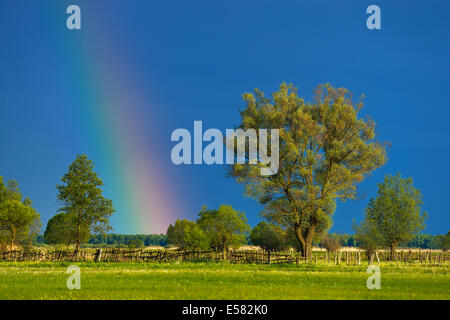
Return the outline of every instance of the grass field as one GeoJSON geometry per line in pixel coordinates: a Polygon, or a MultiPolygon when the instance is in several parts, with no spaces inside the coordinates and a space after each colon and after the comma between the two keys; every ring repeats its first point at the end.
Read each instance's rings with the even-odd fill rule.
{"type": "Polygon", "coordinates": [[[76,263],[81,269],[81,290],[68,290],[65,283],[69,275],[65,272],[70,263],[57,263],[1,262],[0,267],[0,299],[450,299],[450,279],[447,273],[447,267],[398,267],[391,265],[381,265],[381,290],[367,290],[366,281],[369,276],[366,272],[367,266],[289,265],[233,265],[225,263],[207,263],[201,262],[160,264],[154,263],[76,263]]]}

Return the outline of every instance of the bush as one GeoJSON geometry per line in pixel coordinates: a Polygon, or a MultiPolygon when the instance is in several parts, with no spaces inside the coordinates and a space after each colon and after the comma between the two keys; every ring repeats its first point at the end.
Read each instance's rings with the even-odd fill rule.
{"type": "Polygon", "coordinates": [[[208,236],[206,234],[195,222],[184,219],[184,220],[177,219],[174,225],[169,225],[167,232],[167,241],[169,244],[173,244],[184,250],[205,250],[209,249],[210,243],[208,236]]]}
{"type": "Polygon", "coordinates": [[[140,248],[144,247],[144,245],[143,241],[137,238],[135,239],[130,240],[128,244],[128,248],[133,248],[131,249],[140,248]]]}
{"type": "Polygon", "coordinates": [[[253,244],[258,246],[265,250],[278,251],[284,250],[288,248],[286,233],[282,228],[271,223],[267,223],[263,221],[256,225],[251,232],[250,238],[252,243],[253,244]]]}

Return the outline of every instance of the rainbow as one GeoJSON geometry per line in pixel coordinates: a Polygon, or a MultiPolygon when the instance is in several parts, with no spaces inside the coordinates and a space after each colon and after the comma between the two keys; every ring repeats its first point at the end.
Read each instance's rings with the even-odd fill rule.
{"type": "Polygon", "coordinates": [[[158,121],[150,116],[153,110],[163,106],[159,103],[151,100],[137,79],[142,76],[138,67],[130,64],[119,44],[106,39],[114,39],[103,20],[101,26],[90,20],[91,32],[78,31],[70,31],[64,28],[65,5],[61,4],[50,8],[54,25],[49,26],[49,33],[53,33],[58,51],[56,55],[62,59],[56,62],[67,77],[64,86],[71,104],[77,110],[70,110],[73,126],[80,131],[80,145],[87,146],[87,150],[78,149],[73,153],[86,153],[96,164],[96,169],[105,182],[105,195],[113,200],[116,211],[111,220],[115,233],[165,233],[168,225],[173,222],[179,214],[180,192],[172,185],[169,167],[170,157],[164,147],[164,143],[170,143],[170,137],[165,138],[158,133],[158,121]]]}

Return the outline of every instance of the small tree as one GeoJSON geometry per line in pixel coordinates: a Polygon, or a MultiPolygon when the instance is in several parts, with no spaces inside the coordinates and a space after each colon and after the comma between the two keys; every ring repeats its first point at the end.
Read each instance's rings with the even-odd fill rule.
{"type": "Polygon", "coordinates": [[[334,253],[338,251],[341,247],[341,243],[339,238],[337,235],[333,235],[327,234],[322,237],[321,243],[323,247],[324,248],[330,253],[334,253]]]}
{"type": "Polygon", "coordinates": [[[231,205],[222,205],[217,209],[209,210],[205,207],[203,207],[199,214],[199,217],[197,221],[198,225],[205,231],[211,241],[211,245],[223,251],[223,257],[226,261],[226,252],[229,246],[237,247],[245,243],[246,243],[246,234],[250,231],[250,227],[247,223],[247,219],[244,213],[233,209],[231,205]]]}
{"type": "Polygon", "coordinates": [[[67,173],[62,176],[62,184],[57,185],[58,195],[58,199],[63,205],[58,212],[66,212],[70,220],[74,223],[76,238],[75,242],[76,246],[75,252],[78,252],[81,243],[83,239],[83,235],[90,231],[91,233],[106,232],[112,230],[108,220],[114,211],[112,201],[103,197],[103,192],[102,188],[104,185],[102,180],[94,170],[94,165],[92,161],[88,159],[86,154],[79,155],[70,166],[67,173]]]}
{"type": "Polygon", "coordinates": [[[32,223],[29,227],[27,234],[24,240],[23,241],[23,245],[29,247],[27,248],[32,248],[34,242],[35,243],[36,242],[42,227],[42,224],[39,213],[32,207],[32,202],[29,198],[25,198],[23,202],[24,205],[32,209],[33,220],[32,223]]]}
{"type": "Polygon", "coordinates": [[[355,232],[355,237],[358,245],[361,249],[365,250],[368,260],[370,260],[373,255],[380,246],[382,242],[380,233],[377,230],[374,223],[372,222],[366,217],[358,227],[355,222],[353,228],[355,232]]]}
{"type": "Polygon", "coordinates": [[[373,230],[374,234],[378,234],[382,245],[389,247],[391,251],[391,259],[395,258],[395,250],[399,243],[410,241],[413,236],[425,228],[424,222],[427,216],[426,212],[423,212],[421,208],[423,204],[422,197],[420,190],[414,188],[412,178],[402,179],[401,174],[394,175],[386,175],[384,182],[379,184],[377,198],[371,199],[366,209],[366,221],[368,230],[373,230]]]}
{"type": "Polygon", "coordinates": [[[9,240],[12,249],[19,239],[23,239],[25,240],[28,238],[31,228],[36,221],[39,220],[39,216],[36,211],[32,208],[23,204],[19,201],[13,200],[9,200],[0,204],[0,224],[2,227],[2,229],[7,231],[9,235],[9,240]]]}
{"type": "Polygon", "coordinates": [[[10,180],[5,184],[2,177],[0,177],[0,239],[9,243],[12,249],[19,241],[25,244],[31,244],[32,240],[38,233],[41,225],[39,213],[32,207],[32,203],[30,199],[26,198],[22,201],[22,195],[15,180],[10,180]]]}
{"type": "Polygon", "coordinates": [[[288,247],[286,233],[282,228],[271,223],[267,223],[264,221],[262,221],[252,229],[250,237],[252,244],[256,245],[262,248],[262,249],[271,251],[278,250],[284,250],[288,247]]]}
{"type": "Polygon", "coordinates": [[[185,250],[207,250],[209,247],[209,240],[206,234],[195,222],[184,219],[184,220],[177,219],[174,225],[169,225],[167,232],[167,243],[177,245],[180,249],[185,250]]]}

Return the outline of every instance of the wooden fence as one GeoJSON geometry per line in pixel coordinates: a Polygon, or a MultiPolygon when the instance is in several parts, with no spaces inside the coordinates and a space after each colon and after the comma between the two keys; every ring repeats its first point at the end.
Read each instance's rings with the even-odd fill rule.
{"type": "MultiPolygon", "coordinates": [[[[226,253],[226,259],[232,263],[250,263],[265,264],[288,263],[299,263],[360,265],[365,261],[377,262],[390,261],[396,264],[430,266],[438,266],[446,264],[449,260],[449,253],[435,250],[398,250],[396,259],[391,260],[389,251],[379,251],[368,258],[364,251],[358,250],[341,250],[335,253],[329,253],[325,251],[313,251],[310,260],[300,257],[295,251],[273,252],[261,250],[233,250],[226,253]]],[[[72,250],[34,249],[25,251],[17,250],[0,252],[0,261],[46,261],[51,262],[74,261],[113,262],[163,262],[186,261],[217,261],[223,259],[223,253],[218,251],[194,251],[129,249],[81,249],[78,253],[72,250]]]]}

